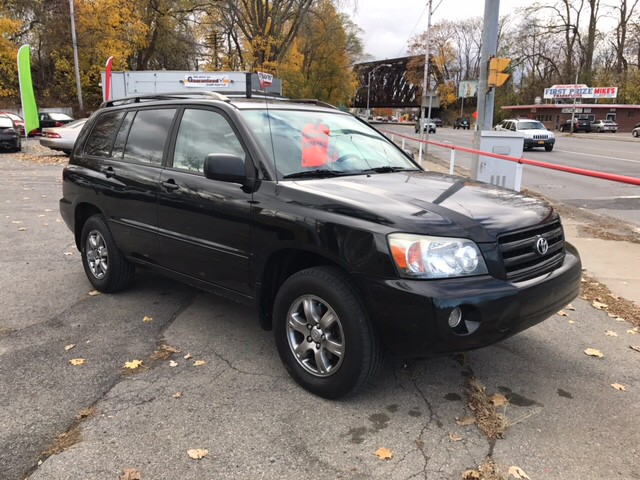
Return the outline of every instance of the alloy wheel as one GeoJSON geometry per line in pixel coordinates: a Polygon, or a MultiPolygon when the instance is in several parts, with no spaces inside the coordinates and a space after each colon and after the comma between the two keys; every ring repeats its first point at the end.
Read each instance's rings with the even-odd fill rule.
{"type": "Polygon", "coordinates": [[[104,278],[108,270],[108,251],[103,235],[97,230],[92,230],[87,237],[86,244],[86,257],[89,268],[92,274],[96,279],[100,279],[104,278]]]}

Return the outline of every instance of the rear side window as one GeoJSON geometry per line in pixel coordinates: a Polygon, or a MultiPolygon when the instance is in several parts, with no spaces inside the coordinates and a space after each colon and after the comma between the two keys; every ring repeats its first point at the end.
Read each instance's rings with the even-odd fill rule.
{"type": "Polygon", "coordinates": [[[140,110],[136,115],[130,129],[124,152],[124,160],[142,163],[148,163],[156,165],[161,165],[165,146],[176,110],[174,109],[158,109],[156,110],[140,110]]]}
{"type": "Polygon", "coordinates": [[[106,157],[110,156],[112,146],[117,132],[125,112],[110,112],[100,116],[94,126],[85,145],[84,153],[90,155],[106,157]]]}

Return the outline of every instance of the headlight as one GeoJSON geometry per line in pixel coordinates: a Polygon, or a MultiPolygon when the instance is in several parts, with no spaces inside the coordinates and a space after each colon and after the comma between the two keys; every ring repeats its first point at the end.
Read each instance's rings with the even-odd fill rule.
{"type": "Polygon", "coordinates": [[[393,260],[402,276],[417,278],[446,278],[484,274],[488,273],[484,260],[477,246],[473,241],[465,239],[426,236],[398,233],[387,236],[393,260]]]}

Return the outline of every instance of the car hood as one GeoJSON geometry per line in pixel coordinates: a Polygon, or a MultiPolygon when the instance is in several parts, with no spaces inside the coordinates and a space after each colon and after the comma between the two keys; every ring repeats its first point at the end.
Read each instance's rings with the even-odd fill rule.
{"type": "Polygon", "coordinates": [[[395,173],[363,175],[324,179],[301,180],[281,183],[283,196],[296,203],[300,203],[308,207],[377,223],[391,231],[470,238],[477,242],[493,242],[498,234],[548,222],[557,216],[552,207],[541,200],[499,187],[458,177],[425,172],[399,172],[395,173]]]}

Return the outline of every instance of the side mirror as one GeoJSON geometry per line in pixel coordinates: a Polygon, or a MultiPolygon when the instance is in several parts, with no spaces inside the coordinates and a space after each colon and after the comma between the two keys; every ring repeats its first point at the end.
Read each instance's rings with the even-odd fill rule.
{"type": "Polygon", "coordinates": [[[247,178],[244,161],[238,156],[231,154],[215,153],[217,154],[209,154],[205,160],[204,165],[204,174],[206,178],[231,183],[237,183],[243,185],[247,184],[247,178]]]}

